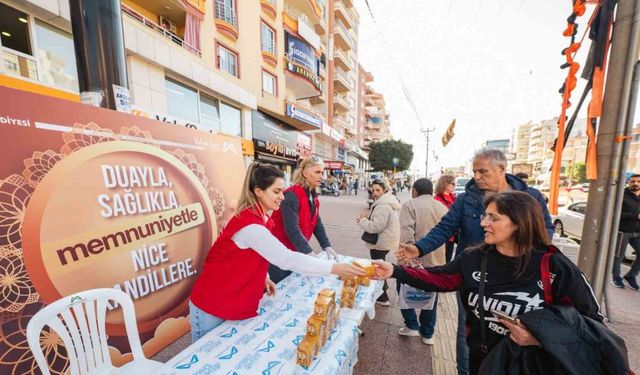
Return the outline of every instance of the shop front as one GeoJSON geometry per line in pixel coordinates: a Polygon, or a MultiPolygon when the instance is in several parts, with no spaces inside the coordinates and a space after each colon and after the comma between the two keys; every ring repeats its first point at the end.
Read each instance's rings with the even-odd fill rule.
{"type": "Polygon", "coordinates": [[[259,111],[252,111],[252,131],[255,153],[255,160],[261,161],[275,165],[281,169],[285,174],[285,185],[288,186],[291,180],[293,170],[295,167],[299,156],[298,147],[298,132],[293,128],[270,116],[259,111]]]}

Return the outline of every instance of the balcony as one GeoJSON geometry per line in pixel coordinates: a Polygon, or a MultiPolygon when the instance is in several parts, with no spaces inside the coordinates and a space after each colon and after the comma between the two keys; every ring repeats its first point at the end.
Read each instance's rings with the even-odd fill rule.
{"type": "Polygon", "coordinates": [[[353,28],[354,24],[350,16],[350,14],[345,7],[341,2],[335,2],[335,11],[336,21],[339,20],[345,27],[350,29],[353,28]]]}
{"type": "Polygon", "coordinates": [[[345,71],[347,72],[351,70],[352,70],[351,67],[349,59],[346,53],[339,49],[335,49],[334,52],[334,63],[339,67],[345,71]]]}
{"type": "Polygon", "coordinates": [[[337,67],[334,71],[334,88],[336,92],[343,93],[348,91],[351,89],[350,82],[348,76],[344,71],[337,67]]]}
{"type": "Polygon", "coordinates": [[[309,19],[311,24],[315,25],[321,22],[324,22],[324,16],[325,8],[323,3],[317,0],[285,0],[285,8],[295,8],[300,12],[294,12],[304,14],[309,19]]]}
{"type": "Polygon", "coordinates": [[[216,0],[215,5],[215,22],[217,30],[223,34],[229,37],[233,40],[237,40],[238,36],[238,21],[236,11],[234,8],[225,4],[224,0],[216,0]]]}
{"type": "MultiPolygon", "coordinates": [[[[195,46],[191,45],[183,40],[182,38],[166,28],[147,18],[132,8],[123,3],[121,6],[122,12],[127,15],[132,19],[148,27],[169,40],[196,55],[201,57],[201,50],[195,46]]],[[[157,11],[168,16],[173,21],[181,20],[180,22],[176,22],[176,28],[184,28],[186,13],[183,8],[177,9],[171,8],[170,12],[165,9],[146,9],[151,12],[155,12],[157,11]]]]}
{"type": "Polygon", "coordinates": [[[348,100],[345,95],[336,94],[334,97],[334,108],[339,111],[342,112],[348,112],[351,108],[349,104],[348,100]]]}
{"type": "Polygon", "coordinates": [[[266,14],[273,20],[275,20],[277,12],[276,10],[277,6],[277,1],[275,0],[260,0],[262,11],[266,14]]]}
{"type": "Polygon", "coordinates": [[[341,0],[347,8],[349,8],[353,7],[353,1],[351,0],[341,0]]]}
{"type": "Polygon", "coordinates": [[[337,26],[334,31],[334,35],[335,43],[338,47],[343,49],[345,51],[350,51],[354,45],[354,41],[345,27],[341,23],[338,19],[335,24],[337,26]]]}

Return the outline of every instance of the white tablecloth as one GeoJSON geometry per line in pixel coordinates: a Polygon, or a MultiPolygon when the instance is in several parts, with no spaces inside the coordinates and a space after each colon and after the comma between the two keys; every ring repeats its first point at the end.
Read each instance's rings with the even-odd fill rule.
{"type": "MultiPolygon", "coordinates": [[[[365,312],[372,318],[375,313],[374,302],[382,292],[382,281],[372,281],[369,287],[359,287],[354,309],[342,309],[341,318],[328,339],[327,343],[316,357],[308,370],[296,365],[296,353],[297,345],[306,333],[306,322],[312,311],[317,292],[324,288],[334,288],[339,296],[343,284],[335,276],[315,277],[306,277],[295,273],[278,283],[276,297],[263,297],[259,305],[258,316],[254,318],[240,321],[226,321],[201,339],[184,350],[159,369],[156,374],[163,375],[198,374],[238,374],[279,374],[283,375],[296,374],[350,374],[357,360],[358,340],[360,331],[358,327],[365,312]]],[[[342,262],[353,260],[351,258],[341,257],[342,262]]]]}

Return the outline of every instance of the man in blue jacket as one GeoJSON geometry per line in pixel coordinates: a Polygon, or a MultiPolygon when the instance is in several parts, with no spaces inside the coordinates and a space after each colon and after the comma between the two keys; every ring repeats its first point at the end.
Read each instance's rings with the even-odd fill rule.
{"type": "MultiPolygon", "coordinates": [[[[527,192],[539,202],[542,208],[549,239],[553,237],[554,229],[544,196],[536,189],[530,187],[518,177],[506,173],[507,163],[506,157],[502,151],[493,149],[480,149],[473,158],[473,171],[474,177],[466,185],[464,193],[458,195],[450,210],[432,230],[415,244],[401,244],[399,249],[396,253],[398,260],[423,256],[438,249],[458,230],[458,244],[456,250],[456,255],[460,254],[468,247],[480,244],[484,241],[484,231],[480,224],[481,217],[484,213],[483,199],[488,195],[511,190],[527,192]]],[[[468,375],[468,365],[469,351],[466,343],[465,312],[458,294],[458,326],[456,351],[458,375],[468,375]]]]}

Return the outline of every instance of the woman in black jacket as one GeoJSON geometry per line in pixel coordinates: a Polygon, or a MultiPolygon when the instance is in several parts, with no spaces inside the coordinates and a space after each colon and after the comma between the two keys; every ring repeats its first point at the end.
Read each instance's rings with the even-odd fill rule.
{"type": "Polygon", "coordinates": [[[550,286],[547,290],[556,304],[571,305],[584,315],[602,322],[598,304],[589,285],[580,270],[567,258],[549,243],[539,203],[528,194],[514,191],[491,195],[485,201],[485,215],[480,220],[485,232],[485,243],[468,250],[446,265],[422,270],[412,269],[377,261],[377,277],[385,279],[393,276],[400,282],[428,291],[446,292],[460,290],[467,316],[467,340],[470,350],[470,374],[477,374],[480,364],[487,354],[503,337],[508,336],[517,344],[523,346],[536,346],[541,344],[518,319],[514,323],[496,317],[492,314],[493,310],[514,318],[529,311],[546,308],[544,283],[549,280],[550,286]],[[549,272],[541,272],[542,258],[549,266],[549,272]],[[481,271],[485,261],[485,272],[481,271]],[[484,288],[480,287],[484,280],[484,288]]]}

